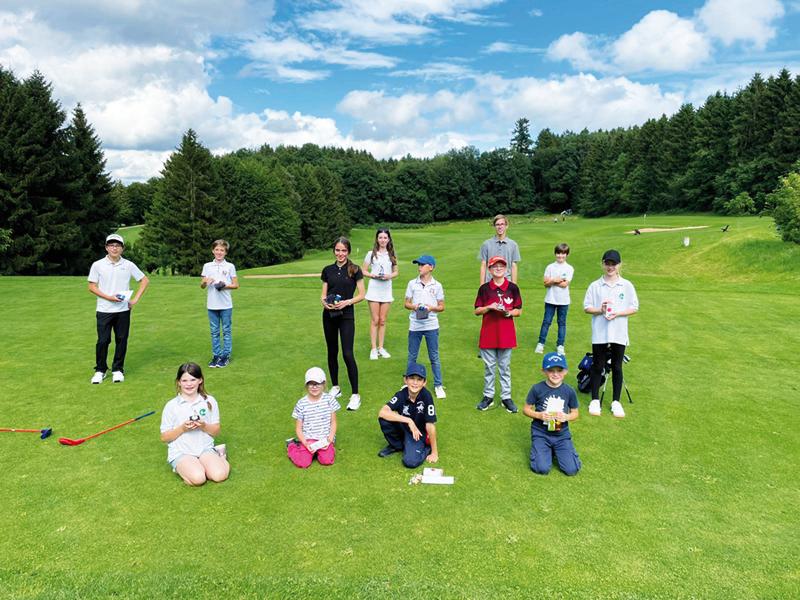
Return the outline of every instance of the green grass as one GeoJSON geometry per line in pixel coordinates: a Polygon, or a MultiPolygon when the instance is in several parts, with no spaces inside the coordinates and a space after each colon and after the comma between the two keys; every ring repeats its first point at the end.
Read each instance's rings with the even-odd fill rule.
{"type": "MultiPolygon", "coordinates": [[[[527,598],[788,598],[800,595],[797,464],[800,425],[796,368],[800,331],[796,323],[800,282],[798,247],[779,242],[769,219],[723,219],[707,215],[677,215],[631,219],[573,220],[562,223],[516,219],[508,233],[521,244],[520,282],[525,303],[512,365],[514,398],[521,405],[531,384],[541,379],[532,350],[542,315],[541,275],[556,242],[570,242],[575,275],[566,346],[572,367],[590,347],[589,318],[580,310],[585,289],[600,273],[600,254],[611,246],[622,252],[623,274],[636,284],[642,311],[631,320],[631,360],[624,372],[634,400],[624,421],[589,417],[581,395],[582,418],[570,427],[584,466],[578,477],[532,475],[528,467],[529,420],[500,410],[476,412],[482,384],[482,363],[474,355],[480,320],[470,313],[478,281],[477,249],[492,230],[486,223],[455,223],[395,233],[401,272],[394,289],[398,299],[415,271],[409,261],[424,251],[439,261],[435,275],[445,287],[447,309],[441,318],[441,349],[448,400],[438,402],[441,466],[457,479],[454,486],[411,486],[397,455],[381,461],[376,454],[383,444],[376,413],[400,383],[405,357],[407,314],[397,301],[389,316],[387,347],[393,359],[369,362],[367,307],[357,306],[357,347],[363,404],[357,413],[341,412],[336,465],[299,471],[286,458],[283,440],[293,434],[292,405],[303,394],[302,374],[310,365],[326,366],[318,303],[319,279],[245,279],[234,295],[234,360],[228,369],[207,371],[207,388],[220,402],[223,428],[218,441],[227,442],[233,470],[228,482],[191,490],[169,471],[156,415],[75,448],[59,446],[57,436],[81,437],[163,405],[174,395],[173,380],[178,363],[210,357],[204,295],[196,278],[156,277],[134,316],[124,384],[90,386],[95,338],[92,297],[83,278],[2,278],[0,300],[6,320],[6,351],[0,356],[1,426],[54,427],[54,437],[42,442],[33,434],[0,434],[5,475],[0,491],[0,596],[18,598],[156,597],[527,598]],[[706,230],[626,235],[632,227],[710,225],[706,230]]],[[[295,263],[240,273],[317,273],[332,257],[322,251],[295,263]]],[[[370,247],[374,230],[355,230],[352,237],[357,263],[370,247]]]]}

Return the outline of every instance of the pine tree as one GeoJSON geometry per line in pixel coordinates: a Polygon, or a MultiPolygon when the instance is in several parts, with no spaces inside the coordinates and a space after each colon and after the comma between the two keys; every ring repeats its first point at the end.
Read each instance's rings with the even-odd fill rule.
{"type": "Polygon", "coordinates": [[[105,161],[100,142],[87,120],[82,108],[79,103],[73,114],[73,120],[66,132],[68,147],[69,170],[65,177],[66,195],[70,200],[68,213],[70,221],[80,224],[81,239],[77,242],[66,263],[66,272],[72,274],[87,272],[92,262],[103,248],[105,237],[116,229],[120,223],[119,216],[120,207],[112,195],[112,183],[110,175],[105,171],[105,161]]]}
{"type": "Polygon", "coordinates": [[[146,224],[142,236],[142,242],[149,266],[163,267],[169,270],[183,274],[198,274],[207,258],[209,245],[222,232],[221,224],[229,213],[221,200],[221,190],[212,155],[198,140],[195,132],[190,128],[183,136],[180,146],[167,160],[161,173],[162,179],[154,197],[152,206],[146,217],[146,224]]]}
{"type": "Polygon", "coordinates": [[[528,118],[521,118],[516,121],[512,134],[510,145],[512,150],[528,156],[532,155],[533,141],[529,132],[529,128],[530,124],[528,118]]]}

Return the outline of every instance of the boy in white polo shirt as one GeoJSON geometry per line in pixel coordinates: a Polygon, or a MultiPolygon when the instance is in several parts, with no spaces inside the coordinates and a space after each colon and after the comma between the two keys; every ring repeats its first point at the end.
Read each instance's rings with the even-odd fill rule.
{"type": "Polygon", "coordinates": [[[96,310],[97,336],[95,372],[91,380],[91,384],[99,384],[105,379],[107,370],[107,355],[113,328],[115,339],[115,350],[112,366],[112,382],[117,383],[124,381],[124,363],[130,326],[130,308],[137,304],[149,284],[149,279],[134,263],[122,257],[124,246],[123,238],[117,234],[110,234],[106,239],[105,245],[107,256],[93,263],[88,278],[88,290],[97,297],[96,310]],[[140,283],[134,295],[130,289],[131,277],[140,283]]]}
{"type": "Polygon", "coordinates": [[[215,260],[204,264],[202,272],[201,288],[208,288],[207,306],[212,346],[212,358],[208,365],[212,368],[225,368],[229,363],[232,350],[232,310],[233,306],[230,290],[239,288],[235,265],[225,260],[230,244],[222,238],[213,242],[212,249],[215,260]],[[220,342],[220,332],[223,336],[220,342]]]}
{"type": "Polygon", "coordinates": [[[445,310],[443,286],[433,278],[432,273],[436,265],[435,259],[429,255],[423,255],[411,262],[418,265],[419,276],[409,282],[406,289],[404,306],[409,312],[408,355],[407,366],[416,364],[422,340],[426,339],[427,350],[434,377],[435,394],[437,399],[444,399],[446,395],[443,385],[441,366],[439,355],[439,324],[437,314],[445,310]]]}
{"type": "Polygon", "coordinates": [[[561,243],[554,247],[555,261],[545,268],[543,283],[547,290],[545,297],[545,309],[537,345],[535,349],[535,353],[543,353],[546,340],[554,315],[557,315],[558,332],[557,337],[557,354],[565,355],[566,322],[570,301],[569,286],[574,274],[574,268],[566,262],[570,250],[568,244],[561,243]]]}

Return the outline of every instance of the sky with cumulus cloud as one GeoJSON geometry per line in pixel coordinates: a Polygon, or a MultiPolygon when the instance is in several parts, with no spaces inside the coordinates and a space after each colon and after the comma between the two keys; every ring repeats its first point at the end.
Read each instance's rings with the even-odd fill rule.
{"type": "Polygon", "coordinates": [[[24,78],[37,69],[53,84],[54,95],[68,111],[80,101],[102,142],[112,175],[128,182],[155,176],[188,127],[196,130],[201,141],[216,153],[247,147],[314,144],[365,149],[377,157],[430,156],[469,144],[484,150],[507,145],[516,118],[528,117],[534,135],[545,126],[556,132],[628,126],[675,111],[686,101],[698,106],[717,89],[735,92],[757,72],[770,76],[785,67],[800,75],[800,0],[616,0],[612,2],[507,0],[264,0],[0,0],[0,65],[24,78]]]}

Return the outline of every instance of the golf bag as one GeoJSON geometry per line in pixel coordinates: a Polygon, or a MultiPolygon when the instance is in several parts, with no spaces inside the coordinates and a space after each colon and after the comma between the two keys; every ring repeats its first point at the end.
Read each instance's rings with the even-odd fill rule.
{"type": "MultiPolygon", "coordinates": [[[[589,393],[591,390],[591,369],[593,361],[593,357],[591,352],[587,352],[580,362],[578,367],[579,369],[577,376],[577,384],[578,390],[582,393],[589,393]]],[[[601,386],[605,381],[606,375],[605,370],[601,376],[601,386]]]]}

